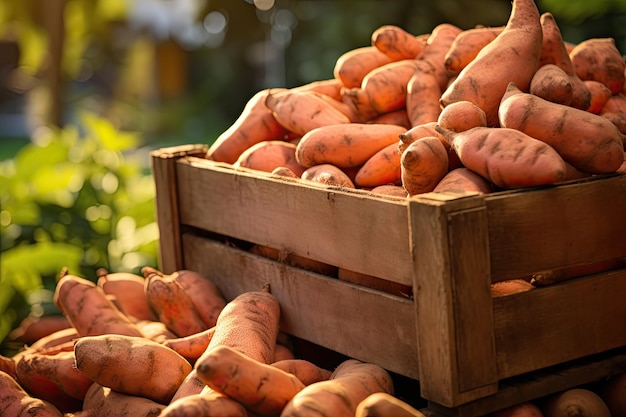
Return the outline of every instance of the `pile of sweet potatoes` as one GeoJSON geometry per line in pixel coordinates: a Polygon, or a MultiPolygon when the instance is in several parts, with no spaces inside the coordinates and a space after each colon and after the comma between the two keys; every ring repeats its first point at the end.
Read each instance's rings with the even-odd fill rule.
{"type": "Polygon", "coordinates": [[[540,14],[533,0],[514,0],[508,23],[498,27],[477,27],[464,30],[447,23],[436,26],[431,33],[414,34],[394,25],[384,25],[372,33],[371,44],[347,51],[336,60],[332,77],[293,88],[273,88],[260,91],[251,98],[236,121],[212,143],[206,155],[207,159],[315,182],[402,196],[409,196],[429,192],[464,191],[481,194],[499,190],[552,184],[588,176],[625,172],[626,114],[625,61],[612,38],[592,38],[575,45],[564,40],[554,17],[548,12],[540,14]]]}

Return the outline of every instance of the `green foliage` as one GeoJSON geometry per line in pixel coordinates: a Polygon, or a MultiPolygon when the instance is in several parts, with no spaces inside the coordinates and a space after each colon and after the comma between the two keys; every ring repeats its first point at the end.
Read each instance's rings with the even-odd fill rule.
{"type": "Polygon", "coordinates": [[[49,311],[57,276],[64,267],[72,274],[95,280],[97,268],[103,267],[111,271],[127,271],[136,272],[143,266],[156,264],[158,229],[155,222],[154,203],[154,185],[145,162],[137,152],[133,152],[138,143],[137,135],[118,131],[108,121],[85,113],[77,125],[69,125],[62,129],[44,129],[37,132],[30,143],[21,148],[15,157],[0,163],[0,221],[1,233],[0,284],[0,340],[3,340],[16,323],[32,310],[34,303],[46,303],[49,311]]]}
{"type": "Polygon", "coordinates": [[[548,10],[553,14],[571,22],[579,22],[590,17],[599,16],[616,12],[626,12],[626,1],[622,0],[596,0],[592,1],[586,0],[540,0],[539,4],[544,10],[548,10]]]}

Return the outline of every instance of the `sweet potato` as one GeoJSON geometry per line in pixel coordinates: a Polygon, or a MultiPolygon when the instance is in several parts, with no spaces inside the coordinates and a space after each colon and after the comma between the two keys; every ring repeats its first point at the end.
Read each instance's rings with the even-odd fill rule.
{"type": "Polygon", "coordinates": [[[387,371],[376,365],[359,361],[354,359],[348,359],[339,364],[329,379],[311,384],[307,386],[296,394],[283,410],[280,417],[314,416],[354,417],[358,404],[374,392],[385,392],[393,394],[394,388],[392,380],[387,371]]]}
{"type": "Polygon", "coordinates": [[[586,110],[591,113],[599,114],[604,106],[608,100],[612,95],[611,90],[604,84],[598,81],[592,80],[583,81],[584,83],[590,93],[590,101],[589,105],[586,110]]]}
{"type": "Polygon", "coordinates": [[[399,135],[400,140],[398,144],[398,151],[402,154],[410,144],[423,137],[437,137],[445,147],[448,154],[448,158],[449,170],[462,166],[461,163],[454,150],[442,135],[437,131],[436,126],[439,124],[435,121],[415,126],[403,133],[399,135]]]}
{"type": "Polygon", "coordinates": [[[456,38],[462,31],[458,26],[448,23],[441,23],[434,27],[426,40],[426,44],[421,54],[419,55],[418,60],[428,62],[433,69],[442,92],[448,86],[451,75],[445,67],[445,58],[452,44],[456,38]]]}
{"type": "Polygon", "coordinates": [[[500,125],[504,127],[514,129],[524,133],[547,144],[558,152],[562,159],[581,171],[594,174],[610,173],[615,171],[622,162],[624,149],[619,131],[615,125],[605,118],[586,111],[550,102],[534,95],[522,92],[514,83],[510,83],[500,105],[499,112],[500,125]]]}
{"type": "Polygon", "coordinates": [[[69,342],[79,337],[78,333],[74,327],[69,327],[69,328],[58,330],[38,340],[29,346],[31,350],[43,350],[69,342]]]}
{"type": "Polygon", "coordinates": [[[219,417],[247,417],[249,415],[243,405],[217,392],[213,392],[208,394],[200,393],[186,396],[172,402],[163,409],[159,417],[198,417],[202,416],[219,417]]]}
{"type": "Polygon", "coordinates": [[[443,192],[441,193],[460,192],[477,193],[479,196],[493,192],[493,185],[487,180],[473,171],[465,167],[459,167],[449,171],[438,183],[433,190],[433,192],[443,192]]]}
{"type": "Polygon", "coordinates": [[[410,196],[432,191],[449,170],[448,158],[448,154],[442,142],[438,138],[430,136],[422,138],[410,144],[401,156],[401,167],[402,185],[410,196]]]}
{"type": "Polygon", "coordinates": [[[564,180],[566,173],[566,164],[559,154],[551,146],[516,129],[502,128],[477,127],[463,132],[456,132],[441,129],[441,133],[445,136],[455,150],[464,166],[479,174],[492,183],[501,188],[517,188],[556,183],[564,180]]]}
{"type": "Polygon", "coordinates": [[[380,124],[389,124],[401,126],[405,127],[407,129],[411,128],[412,126],[407,114],[406,108],[400,109],[378,115],[372,119],[368,120],[367,123],[380,124]]]}
{"type": "Polygon", "coordinates": [[[480,50],[477,56],[463,69],[443,93],[441,99],[441,103],[444,107],[454,102],[464,100],[471,101],[480,107],[486,113],[488,126],[498,126],[498,107],[509,83],[513,82],[523,90],[527,92],[532,77],[537,69],[542,46],[542,32],[539,13],[534,0],[513,0],[511,14],[504,30],[492,41],[480,50]]]}
{"type": "Polygon", "coordinates": [[[91,336],[105,334],[119,334],[133,336],[142,336],[140,331],[125,314],[118,310],[112,302],[107,298],[105,293],[91,281],[67,273],[57,283],[54,295],[54,301],[57,306],[76,330],[79,336],[91,336]]]}
{"type": "Polygon", "coordinates": [[[14,342],[19,342],[25,344],[31,344],[42,338],[47,336],[59,330],[70,328],[71,325],[65,316],[56,314],[52,315],[35,316],[34,314],[30,314],[20,322],[19,326],[13,329],[6,337],[7,341],[14,342]]]}
{"type": "Polygon", "coordinates": [[[83,412],[89,412],[92,417],[102,416],[117,417],[127,416],[140,417],[158,417],[165,406],[147,398],[120,393],[94,382],[87,392],[83,404],[83,412]]]}
{"type": "Polygon", "coordinates": [[[400,156],[396,143],[391,143],[370,157],[359,169],[355,177],[355,185],[359,187],[374,187],[379,185],[390,184],[401,185],[401,179],[400,156]]]}
{"type": "Polygon", "coordinates": [[[540,21],[542,29],[542,48],[539,63],[539,68],[547,64],[555,65],[565,72],[571,86],[571,98],[568,103],[563,103],[579,109],[585,110],[589,105],[592,96],[583,81],[576,73],[567,48],[566,43],[563,39],[562,35],[553,15],[549,12],[544,12],[540,17],[540,21]]]}
{"type": "Polygon", "coordinates": [[[437,120],[437,124],[443,128],[458,132],[481,126],[486,126],[487,122],[485,113],[482,109],[472,102],[463,100],[451,104],[442,109],[437,120]]]}
{"type": "Polygon", "coordinates": [[[496,38],[503,30],[505,26],[489,27],[480,26],[462,31],[456,36],[449,49],[444,57],[444,65],[447,71],[451,74],[457,74],[471,62],[478,54],[480,50],[496,38]]]}
{"type": "Polygon", "coordinates": [[[243,152],[233,166],[238,167],[243,167],[266,172],[270,172],[279,167],[286,167],[299,177],[306,168],[298,163],[295,158],[296,144],[288,142],[275,140],[277,141],[266,141],[258,143],[249,148],[243,152]]]}
{"type": "Polygon", "coordinates": [[[352,107],[357,114],[360,114],[363,120],[369,120],[379,115],[400,109],[405,108],[406,104],[407,90],[407,85],[409,80],[415,71],[416,59],[406,59],[399,61],[394,61],[374,69],[365,76],[360,87],[353,88],[344,90],[342,99],[344,103],[352,107]]]}
{"type": "MultiPolygon", "coordinates": [[[[265,103],[267,97],[270,93],[270,89],[265,89],[257,92],[249,99],[241,113],[232,125],[225,131],[219,135],[209,148],[205,157],[208,159],[221,162],[234,163],[242,152],[257,143],[268,140],[282,139],[288,135],[287,130],[277,122],[272,113],[265,103]]],[[[271,93],[275,94],[277,90],[273,89],[271,93]]]]}
{"type": "Polygon", "coordinates": [[[306,386],[295,376],[269,364],[257,361],[227,346],[221,345],[210,350],[198,360],[195,366],[198,377],[214,390],[220,392],[242,404],[256,415],[263,416],[278,416],[291,398],[306,386]]]}
{"type": "Polygon", "coordinates": [[[163,345],[175,351],[189,361],[194,362],[205,352],[215,332],[215,326],[204,331],[181,338],[169,339],[162,342],[163,345]]]}
{"type": "Polygon", "coordinates": [[[162,343],[168,340],[178,338],[178,336],[170,330],[169,330],[165,324],[159,321],[141,320],[134,323],[140,330],[143,336],[148,339],[152,340],[158,343],[162,343]]]}
{"type": "Polygon", "coordinates": [[[64,395],[55,395],[54,393],[59,391],[74,399],[82,401],[92,382],[90,378],[75,367],[75,356],[73,351],[60,352],[52,355],[43,354],[39,352],[27,350],[25,354],[19,356],[16,365],[16,371],[19,382],[29,393],[56,405],[61,411],[72,411],[56,400],[62,399],[70,407],[81,403],[75,401],[67,400],[64,395]],[[55,387],[50,389],[52,383],[55,387]]]}
{"type": "Polygon", "coordinates": [[[591,38],[578,43],[570,53],[569,55],[574,67],[576,74],[583,80],[594,80],[602,82],[610,89],[613,94],[619,93],[623,90],[625,81],[625,69],[626,65],[623,57],[617,48],[613,38],[591,38]]]}
{"type": "Polygon", "coordinates": [[[345,87],[344,83],[340,80],[336,78],[329,78],[331,79],[326,79],[314,81],[309,82],[296,87],[291,88],[292,91],[313,91],[329,97],[341,102],[341,90],[345,87]]]}
{"type": "Polygon", "coordinates": [[[298,378],[305,386],[317,382],[330,379],[332,372],[326,369],[322,368],[307,360],[303,359],[294,358],[292,359],[285,359],[274,362],[271,365],[298,378]]]}
{"type": "Polygon", "coordinates": [[[299,142],[296,149],[296,158],[299,164],[306,167],[322,164],[331,164],[341,168],[355,167],[360,166],[377,152],[398,140],[398,135],[406,131],[405,127],[387,124],[351,123],[344,125],[325,126],[313,130],[304,135],[299,142]]]}
{"type": "Polygon", "coordinates": [[[529,89],[530,93],[549,101],[564,105],[570,105],[573,95],[573,89],[571,81],[568,75],[559,67],[553,64],[547,64],[538,68],[531,81],[529,89]]]}
{"type": "Polygon", "coordinates": [[[609,409],[599,395],[589,389],[583,388],[572,388],[550,396],[546,399],[541,408],[544,416],[547,417],[589,416],[600,417],[611,417],[609,409]]]}
{"type": "Polygon", "coordinates": [[[5,372],[0,371],[0,415],[8,417],[63,417],[63,413],[50,403],[30,395],[19,385],[17,381],[5,372]]]}
{"type": "Polygon", "coordinates": [[[282,343],[277,343],[275,347],[275,355],[274,360],[277,361],[288,359],[295,359],[295,356],[293,350],[288,346],[282,343]]]}
{"type": "MultiPolygon", "coordinates": [[[[601,110],[599,114],[608,119],[615,125],[622,134],[626,134],[626,95],[621,93],[617,93],[608,98],[601,110]]],[[[624,137],[622,137],[624,143],[626,146],[626,141],[624,141],[624,137]]]]}
{"type": "Polygon", "coordinates": [[[143,276],[127,272],[120,272],[110,273],[104,268],[99,268],[97,272],[98,277],[97,284],[103,290],[105,294],[114,295],[118,301],[124,313],[138,320],[147,320],[154,321],[158,319],[150,307],[144,291],[145,279],[143,276]]]}
{"type": "Polygon", "coordinates": [[[9,357],[2,355],[0,355],[0,371],[5,373],[14,378],[16,378],[15,360],[13,357],[9,357]]]}
{"type": "Polygon", "coordinates": [[[106,335],[84,337],[76,341],[75,346],[76,367],[96,383],[124,394],[141,396],[162,404],[169,403],[179,386],[192,369],[190,363],[176,352],[160,344],[141,337],[108,334],[106,335]]]}
{"type": "Polygon", "coordinates": [[[283,177],[292,178],[296,179],[301,177],[301,173],[300,175],[296,175],[290,168],[286,167],[277,167],[271,171],[271,174],[277,176],[283,177]]]}
{"type": "Polygon", "coordinates": [[[422,51],[425,45],[423,38],[415,35],[396,25],[384,25],[376,29],[372,34],[371,39],[371,44],[395,61],[406,59],[412,59],[417,57],[422,51]]]}
{"type": "Polygon", "coordinates": [[[356,188],[353,181],[344,170],[332,164],[318,164],[306,169],[301,178],[302,179],[330,186],[334,186],[348,188],[356,188]]]}
{"type": "Polygon", "coordinates": [[[183,337],[201,332],[211,327],[207,325],[196,308],[190,296],[181,283],[169,276],[164,275],[159,271],[150,267],[143,267],[142,272],[146,279],[145,284],[145,292],[150,305],[157,315],[162,323],[178,337],[183,337]]]}
{"type": "Polygon", "coordinates": [[[400,197],[408,197],[408,194],[404,188],[400,185],[381,185],[371,189],[370,192],[377,194],[393,196],[400,197]]]}
{"type": "Polygon", "coordinates": [[[319,94],[312,91],[303,91],[281,90],[277,92],[271,90],[265,100],[266,106],[271,110],[274,117],[285,129],[297,135],[301,136],[309,131],[321,126],[340,124],[349,124],[351,121],[349,117],[334,106],[319,94]]]}
{"type": "Polygon", "coordinates": [[[423,413],[402,400],[386,392],[377,392],[372,394],[371,394],[359,403],[356,409],[355,417],[426,417],[423,413]]]}
{"type": "Polygon", "coordinates": [[[500,297],[527,291],[531,290],[535,288],[535,286],[529,282],[523,279],[511,279],[509,280],[501,281],[491,284],[491,294],[493,298],[500,297]]]}
{"type": "Polygon", "coordinates": [[[334,77],[342,81],[343,85],[347,88],[356,88],[360,87],[364,77],[374,69],[392,62],[391,58],[374,46],[370,45],[349,50],[341,55],[336,61],[333,71],[334,77]]]}

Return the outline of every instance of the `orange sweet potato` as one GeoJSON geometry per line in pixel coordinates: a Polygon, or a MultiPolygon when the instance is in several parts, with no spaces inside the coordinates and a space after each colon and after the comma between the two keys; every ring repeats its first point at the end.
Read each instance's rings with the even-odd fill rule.
{"type": "Polygon", "coordinates": [[[112,333],[133,336],[142,336],[141,332],[131,321],[128,317],[119,310],[115,306],[106,296],[103,290],[90,281],[67,273],[57,283],[54,295],[54,301],[57,306],[76,330],[79,336],[91,336],[112,333]]]}
{"type": "Polygon", "coordinates": [[[471,62],[478,54],[480,50],[496,38],[503,30],[505,26],[489,27],[481,26],[465,30],[458,34],[454,40],[444,58],[444,65],[450,74],[457,74],[471,62]]]}
{"type": "Polygon", "coordinates": [[[573,89],[571,81],[568,75],[559,67],[553,64],[547,64],[538,68],[530,83],[529,92],[548,101],[564,105],[570,105],[573,95],[573,89]]]}
{"type": "Polygon", "coordinates": [[[103,268],[99,268],[97,272],[98,276],[97,284],[106,294],[115,296],[124,313],[138,320],[147,320],[154,321],[158,319],[150,307],[144,291],[145,279],[143,276],[127,272],[119,272],[111,273],[103,268]]]}
{"type": "Polygon", "coordinates": [[[385,392],[393,394],[394,390],[393,382],[389,374],[382,368],[374,364],[366,363],[353,359],[349,359],[339,364],[328,380],[314,383],[307,386],[296,394],[282,411],[281,417],[291,417],[307,415],[318,416],[354,417],[358,404],[374,392],[385,392]]]}
{"type": "Polygon", "coordinates": [[[408,114],[405,108],[400,109],[378,115],[372,119],[367,121],[367,123],[380,124],[389,124],[401,126],[405,127],[407,129],[411,128],[411,123],[408,117],[408,114]]]}
{"type": "Polygon", "coordinates": [[[329,379],[332,373],[331,371],[320,367],[310,361],[303,359],[294,358],[292,359],[285,359],[277,361],[271,364],[273,366],[297,377],[305,386],[317,382],[329,379]]]}
{"type": "Polygon", "coordinates": [[[470,129],[471,128],[481,126],[486,126],[486,116],[483,110],[472,102],[463,100],[451,104],[445,107],[438,116],[437,124],[443,128],[458,132],[470,129]]]}
{"type": "Polygon", "coordinates": [[[63,417],[63,413],[50,403],[32,396],[23,389],[14,378],[4,372],[0,371],[0,409],[2,416],[13,417],[63,417]]]}
{"type": "Polygon", "coordinates": [[[503,128],[476,127],[462,132],[456,132],[441,129],[441,133],[445,136],[455,150],[464,166],[479,174],[490,182],[501,188],[517,188],[556,183],[564,180],[566,173],[566,163],[556,150],[546,143],[530,136],[517,129],[503,128]]]}
{"type": "MultiPolygon", "coordinates": [[[[262,141],[281,139],[287,136],[288,133],[286,129],[276,121],[271,111],[266,105],[265,101],[270,93],[270,89],[266,89],[257,92],[249,99],[237,120],[212,143],[207,152],[206,158],[215,161],[230,163],[234,163],[242,152],[253,145],[262,141]]],[[[271,93],[275,94],[277,90],[273,89],[271,93]]]]}
{"type": "Polygon", "coordinates": [[[448,158],[448,154],[443,144],[438,138],[430,136],[419,139],[409,145],[403,153],[401,157],[401,171],[402,185],[410,196],[433,191],[436,186],[446,174],[449,169],[448,158]]]}
{"type": "Polygon", "coordinates": [[[192,367],[188,361],[173,350],[144,338],[109,334],[105,335],[84,337],[76,341],[75,346],[76,368],[89,377],[92,381],[121,393],[145,397],[161,404],[168,404],[182,382],[191,371],[192,367]]]}
{"type": "Polygon", "coordinates": [[[200,416],[223,417],[248,417],[249,414],[243,405],[219,393],[213,391],[210,393],[199,393],[186,396],[172,402],[164,408],[158,417],[196,417],[200,416]]]}
{"type": "Polygon", "coordinates": [[[590,102],[588,108],[585,110],[591,113],[599,114],[604,106],[608,100],[612,95],[611,90],[604,84],[599,81],[591,80],[585,80],[584,83],[590,93],[590,102]]]}
{"type": "Polygon", "coordinates": [[[401,179],[400,156],[396,143],[391,143],[370,157],[359,169],[355,177],[355,185],[359,187],[375,187],[380,185],[389,184],[401,185],[401,179]]]}
{"type": "Polygon", "coordinates": [[[583,41],[576,45],[569,55],[573,64],[576,74],[583,80],[594,80],[602,82],[610,89],[613,94],[617,94],[623,90],[625,81],[625,69],[626,65],[622,56],[617,47],[613,38],[592,38],[583,41]]]}
{"type": "Polygon", "coordinates": [[[303,91],[279,89],[278,93],[271,89],[265,100],[265,104],[271,111],[277,121],[286,129],[294,134],[300,136],[317,127],[338,124],[349,124],[351,121],[349,117],[341,111],[321,94],[311,91],[303,91]]]}
{"type": "Polygon", "coordinates": [[[435,192],[465,192],[476,193],[479,195],[487,194],[493,192],[493,185],[483,177],[465,167],[459,167],[449,171],[438,183],[433,190],[435,192]]]}
{"type": "Polygon", "coordinates": [[[356,409],[355,417],[427,417],[422,412],[416,409],[404,401],[386,392],[378,392],[371,394],[359,403],[356,409]]]}
{"type": "Polygon", "coordinates": [[[408,194],[404,188],[400,185],[390,185],[382,185],[372,188],[370,192],[377,194],[393,196],[400,197],[408,197],[408,194]]]}
{"type": "Polygon", "coordinates": [[[356,188],[356,187],[353,181],[344,170],[332,164],[320,164],[309,167],[302,175],[302,179],[322,184],[329,186],[333,186],[349,188],[356,188]]]}
{"type": "Polygon", "coordinates": [[[534,95],[520,91],[515,84],[511,83],[503,97],[499,112],[501,126],[517,130],[531,137],[542,141],[557,151],[562,158],[580,171],[594,174],[609,173],[614,172],[622,162],[624,148],[622,143],[621,134],[615,125],[605,118],[586,111],[550,102],[534,95]]]}
{"type": "Polygon", "coordinates": [[[412,59],[417,57],[422,51],[425,45],[423,37],[417,36],[396,25],[383,25],[375,30],[372,34],[371,39],[372,45],[390,57],[394,61],[405,59],[412,59]]]}
{"type": "Polygon", "coordinates": [[[534,0],[513,0],[511,14],[504,30],[492,41],[480,50],[477,56],[463,69],[443,93],[441,99],[441,103],[444,107],[454,102],[464,100],[471,101],[480,107],[486,113],[488,126],[498,126],[498,107],[509,83],[514,82],[524,91],[528,90],[532,77],[537,69],[542,46],[542,32],[539,13],[534,0]]]}
{"type": "Polygon", "coordinates": [[[137,417],[155,417],[160,415],[165,406],[147,398],[120,393],[94,382],[86,393],[81,414],[74,415],[77,417],[82,417],[84,413],[87,417],[114,416],[121,416],[123,415],[137,417]]]}
{"type": "Polygon", "coordinates": [[[295,155],[296,145],[290,142],[278,141],[265,141],[252,146],[242,153],[233,166],[238,167],[243,167],[266,172],[270,172],[279,167],[286,167],[300,177],[305,168],[296,161],[295,155]]]}
{"type": "Polygon", "coordinates": [[[232,348],[222,345],[209,350],[195,365],[198,377],[202,380],[211,388],[242,404],[256,415],[265,416],[279,416],[285,406],[297,392],[301,391],[305,386],[296,376],[271,365],[257,361],[232,348]]]}
{"type": "Polygon", "coordinates": [[[391,58],[374,46],[371,45],[349,50],[341,55],[336,61],[333,71],[334,77],[342,81],[343,85],[347,88],[356,88],[360,87],[364,77],[374,69],[392,62],[391,58]]]}
{"type": "Polygon", "coordinates": [[[398,140],[398,135],[406,131],[405,127],[386,124],[351,123],[344,125],[336,125],[320,127],[309,132],[302,137],[297,146],[296,153],[296,158],[299,164],[306,167],[322,164],[331,164],[341,168],[356,167],[360,166],[377,152],[398,140]]]}
{"type": "Polygon", "coordinates": [[[159,343],[162,343],[170,339],[175,339],[179,337],[170,330],[169,330],[165,324],[159,321],[144,320],[140,320],[135,322],[135,324],[140,330],[143,336],[148,339],[155,341],[159,343]]]}

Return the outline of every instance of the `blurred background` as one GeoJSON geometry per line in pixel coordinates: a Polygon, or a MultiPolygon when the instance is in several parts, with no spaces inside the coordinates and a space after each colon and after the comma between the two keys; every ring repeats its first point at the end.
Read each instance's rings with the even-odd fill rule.
{"type": "MultiPolygon", "coordinates": [[[[336,58],[348,50],[370,44],[372,31],[385,24],[395,24],[417,35],[429,32],[440,23],[451,23],[465,29],[479,25],[496,26],[507,24],[511,5],[510,0],[443,0],[436,2],[404,0],[0,0],[0,345],[5,352],[29,342],[23,321],[59,315],[52,299],[56,279],[62,269],[95,281],[98,267],[113,272],[138,272],[143,265],[157,266],[158,230],[155,223],[154,191],[149,164],[150,150],[187,143],[209,144],[237,118],[249,98],[258,90],[269,87],[291,87],[331,77],[336,58]]],[[[621,53],[626,53],[626,0],[536,0],[540,10],[553,12],[565,40],[574,43],[593,37],[613,37],[621,53]]]]}

